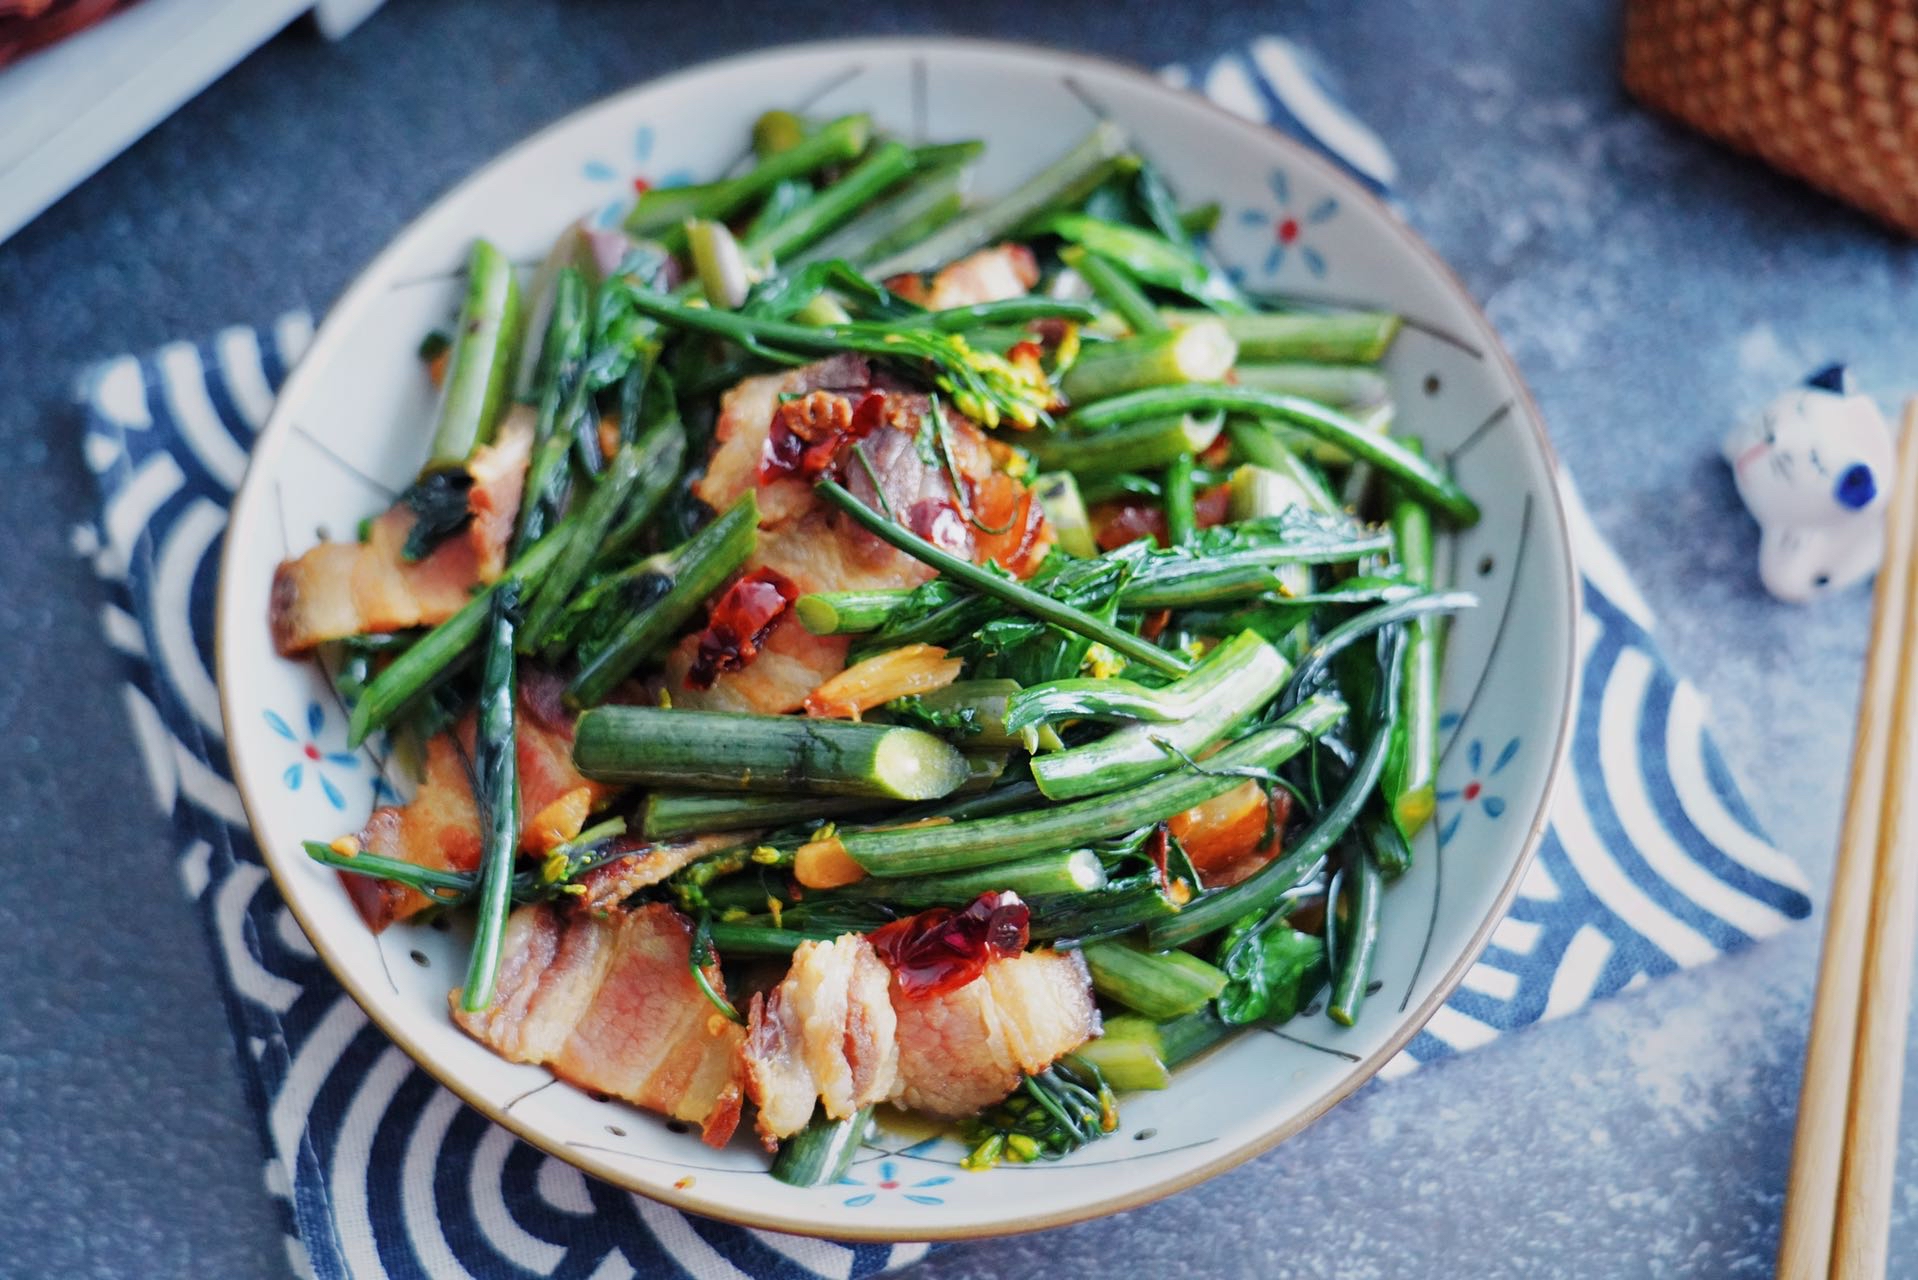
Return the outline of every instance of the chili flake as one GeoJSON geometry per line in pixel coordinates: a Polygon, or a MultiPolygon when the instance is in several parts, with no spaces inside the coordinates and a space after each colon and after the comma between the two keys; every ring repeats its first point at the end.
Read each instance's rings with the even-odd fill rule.
{"type": "Polygon", "coordinates": [[[699,633],[695,660],[685,680],[689,688],[709,689],[720,673],[741,670],[755,659],[768,636],[789,609],[799,593],[793,583],[772,569],[760,569],[737,580],[712,606],[706,628],[699,633]]]}

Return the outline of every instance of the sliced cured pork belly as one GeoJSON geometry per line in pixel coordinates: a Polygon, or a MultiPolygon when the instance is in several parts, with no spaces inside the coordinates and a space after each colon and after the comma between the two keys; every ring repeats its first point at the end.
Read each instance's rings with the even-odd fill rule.
{"type": "MultiPolygon", "coordinates": [[[[898,512],[916,533],[953,552],[983,561],[991,557],[1022,577],[1034,571],[1050,545],[1051,533],[1036,502],[1011,477],[995,472],[985,436],[973,423],[947,407],[945,439],[952,461],[930,460],[917,443],[933,403],[927,395],[878,386],[869,364],[854,357],[837,357],[783,373],[745,379],[725,395],[716,431],[717,449],[694,493],[715,509],[724,509],[746,492],[756,491],[761,511],[758,545],[741,574],[772,571],[799,593],[913,588],[935,575],[926,565],[880,541],[819,500],[810,487],[817,474],[832,474],[868,505],[898,512]],[[993,533],[982,532],[956,505],[954,483],[964,486],[968,506],[993,533]],[[851,443],[859,442],[864,459],[849,465],[851,443]]],[[[698,642],[684,640],[666,662],[667,684],[675,704],[692,708],[780,714],[800,709],[811,690],[844,669],[849,638],[812,636],[790,614],[774,623],[749,665],[722,673],[706,689],[687,686],[698,642]]]]}
{"type": "Polygon", "coordinates": [[[899,1084],[892,1098],[908,1108],[948,1117],[970,1116],[1006,1097],[1026,1074],[1036,1074],[1099,1032],[1100,1024],[1085,963],[1078,953],[1041,950],[995,960],[976,979],[946,994],[915,999],[904,996],[894,982],[893,1000],[899,1046],[899,1084]]]}
{"type": "MultiPolygon", "coordinates": [[[[862,356],[840,355],[789,371],[744,379],[723,396],[715,430],[716,448],[693,492],[714,510],[723,510],[747,492],[756,491],[761,513],[759,544],[741,573],[774,570],[801,593],[911,588],[935,575],[925,565],[883,543],[822,504],[812,492],[812,480],[827,469],[864,502],[900,513],[914,531],[954,553],[997,562],[1023,578],[1035,570],[1051,544],[1051,532],[1038,505],[1016,480],[995,471],[984,433],[948,405],[945,415],[951,467],[928,458],[916,444],[931,404],[929,396],[888,385],[862,356]],[[863,444],[863,465],[847,465],[847,443],[863,444]],[[955,504],[954,484],[962,485],[973,522],[955,504]]],[[[776,622],[749,666],[722,674],[705,689],[687,687],[697,645],[688,639],[668,658],[667,683],[677,706],[774,714],[798,710],[811,690],[844,669],[849,638],[812,636],[790,615],[776,622]]],[[[937,309],[1025,295],[1038,278],[1036,261],[1024,246],[1006,244],[982,250],[938,272],[924,298],[937,309]]]]}
{"type": "Polygon", "coordinates": [[[929,287],[917,277],[906,277],[887,282],[897,293],[932,310],[944,310],[1024,296],[1037,283],[1040,275],[1035,255],[1023,244],[1004,243],[983,248],[940,269],[932,278],[929,287]]]}
{"type": "MultiPolygon", "coordinates": [[[[716,446],[703,476],[693,485],[693,493],[715,511],[723,511],[744,494],[755,489],[761,457],[783,397],[802,396],[821,390],[855,393],[871,385],[871,367],[863,357],[847,353],[783,372],[745,378],[723,395],[714,430],[716,446]]],[[[762,525],[774,524],[810,504],[812,497],[808,482],[791,477],[779,484],[759,487],[762,525]]]]}
{"type": "Polygon", "coordinates": [[[802,943],[790,971],[769,996],[753,998],[742,1056],[748,1095],[759,1107],[756,1129],[768,1149],[805,1127],[817,1101],[836,1120],[882,1099],[945,1117],[969,1116],[1007,1097],[1026,1074],[1035,1074],[1100,1031],[1087,968],[1077,952],[1034,951],[993,960],[970,982],[939,995],[907,996],[865,937],[849,934],[828,943],[802,943]]]}
{"type": "MultiPolygon", "coordinates": [[[[559,1078],[701,1127],[705,1142],[723,1146],[737,1126],[743,1098],[738,1068],[742,1029],[719,1014],[701,992],[690,972],[692,925],[672,907],[655,903],[633,911],[587,912],[540,904],[517,908],[507,922],[495,1001],[477,1014],[460,1009],[457,990],[449,998],[454,1019],[467,1032],[510,1061],[545,1065],[559,1078]]],[[[715,964],[704,971],[715,990],[723,993],[723,978],[715,964]]]]}
{"type": "Polygon", "coordinates": [[[615,907],[640,890],[663,881],[691,863],[710,854],[738,846],[757,833],[736,831],[654,843],[635,841],[630,849],[623,850],[617,845],[611,846],[617,855],[578,876],[573,882],[584,890],[575,904],[584,911],[615,907]]]}
{"type": "MultiPolygon", "coordinates": [[[[453,732],[436,735],[425,744],[424,776],[411,802],[376,809],[356,838],[362,850],[436,869],[469,872],[478,868],[482,848],[478,813],[472,790],[470,764],[475,728],[470,714],[453,732]]],[[[558,709],[556,677],[528,669],[521,678],[516,721],[516,754],[520,785],[522,831],[545,807],[584,788],[590,808],[609,796],[610,789],[581,775],[572,765],[572,721],[558,709]]],[[[431,905],[431,899],[415,890],[390,881],[342,872],[343,884],[368,925],[376,932],[431,905]]]]}
{"type": "Polygon", "coordinates": [[[298,655],[325,641],[356,635],[436,625],[468,603],[473,587],[499,578],[517,514],[533,436],[532,411],[518,406],[502,423],[493,442],[476,450],[468,469],[474,483],[466,496],[472,522],[417,562],[406,561],[402,549],[418,517],[402,500],[372,522],[366,542],[326,542],[277,567],[270,600],[270,625],[276,649],[284,656],[298,655]]]}
{"type": "MultiPolygon", "coordinates": [[[[813,636],[791,613],[777,621],[749,666],[719,674],[709,689],[688,688],[686,678],[694,663],[698,638],[689,636],[676,647],[666,662],[667,682],[675,707],[780,714],[799,709],[813,690],[845,668],[851,636],[813,636]]],[[[793,585],[798,595],[816,591],[872,590],[914,587],[933,575],[926,567],[883,546],[884,556],[875,555],[862,540],[870,536],[847,526],[827,510],[816,507],[771,529],[762,526],[759,543],[744,572],[771,569],[793,585]]]]}
{"type": "Polygon", "coordinates": [[[890,993],[890,972],[863,935],[849,934],[828,942],[805,941],[796,949],[788,975],[767,996],[754,995],[742,1055],[747,1094],[758,1106],[757,1131],[768,1150],[805,1127],[819,1101],[831,1118],[842,1119],[891,1095],[897,1084],[898,1052],[890,993]]]}

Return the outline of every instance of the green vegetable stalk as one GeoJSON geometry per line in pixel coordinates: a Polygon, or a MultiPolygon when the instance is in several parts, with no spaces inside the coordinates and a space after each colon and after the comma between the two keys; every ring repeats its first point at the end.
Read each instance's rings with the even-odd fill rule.
{"type": "Polygon", "coordinates": [[[1336,445],[1373,467],[1457,524],[1470,525],[1479,518],[1478,506],[1449,476],[1394,440],[1373,434],[1340,413],[1306,400],[1234,386],[1189,385],[1148,389],[1103,400],[1074,411],[1066,426],[1088,431],[1184,413],[1220,412],[1239,413],[1292,426],[1336,445]]]}
{"type": "MultiPolygon", "coordinates": [[[[1381,786],[1397,829],[1408,842],[1430,821],[1436,807],[1442,618],[1427,615],[1408,623],[1408,643],[1400,700],[1400,714],[1394,726],[1394,739],[1381,786]]],[[[1429,589],[1435,581],[1435,543],[1429,511],[1413,497],[1399,495],[1392,504],[1392,526],[1398,560],[1407,582],[1429,589]]],[[[1421,451],[1417,440],[1407,440],[1408,450],[1421,451]]]]}
{"type": "Polygon", "coordinates": [[[1237,349],[1222,323],[1207,320],[1178,329],[1146,333],[1115,341],[1087,344],[1061,378],[1061,389],[1072,403],[1081,404],[1144,388],[1222,380],[1232,368],[1237,349]]]}
{"type": "MultiPolygon", "coordinates": [[[[1248,363],[1294,361],[1346,364],[1374,364],[1381,360],[1402,326],[1401,318],[1394,314],[1365,312],[1263,312],[1232,315],[1225,319],[1228,331],[1239,346],[1240,359],[1248,363]]],[[[1175,309],[1162,312],[1162,318],[1175,326],[1213,318],[1213,312],[1175,309]]]]}
{"type": "Polygon", "coordinates": [[[886,141],[876,147],[839,181],[812,196],[788,215],[748,238],[742,247],[749,253],[781,260],[808,247],[851,218],[859,209],[903,179],[916,166],[912,150],[899,142],[886,141]]]}
{"type": "Polygon", "coordinates": [[[948,795],[968,777],[966,758],[943,740],[920,730],[844,721],[634,706],[606,706],[583,712],[576,727],[573,751],[575,766],[585,775],[602,781],[660,787],[923,800],[948,795]]]}
{"type": "Polygon", "coordinates": [[[571,523],[562,523],[511,563],[499,581],[463,606],[453,617],[435,627],[387,666],[368,686],[352,710],[348,730],[348,746],[357,747],[373,732],[386,727],[401,711],[446,678],[465,659],[486,630],[496,594],[509,585],[525,592],[560,557],[572,532],[571,523]]]}
{"type": "Polygon", "coordinates": [[[586,283],[576,268],[561,269],[556,281],[537,374],[537,403],[532,456],[523,485],[513,547],[516,556],[540,540],[563,506],[569,483],[567,464],[573,417],[584,411],[590,397],[586,389],[585,364],[591,349],[591,324],[586,283]]]}
{"type": "Polygon", "coordinates": [[[1383,876],[1379,866],[1360,845],[1348,845],[1343,876],[1346,911],[1338,927],[1339,955],[1328,1012],[1334,1021],[1349,1027],[1355,1025],[1366,996],[1379,939],[1383,876]]]}
{"type": "Polygon", "coordinates": [[[1128,791],[1040,810],[902,829],[841,832],[838,838],[848,854],[874,876],[895,877],[990,866],[1057,849],[1078,847],[1138,830],[1239,786],[1247,769],[1270,770],[1292,757],[1345,716],[1345,704],[1321,694],[1273,724],[1228,746],[1199,766],[1164,774],[1128,791]]]}
{"type": "Polygon", "coordinates": [[[493,1000],[507,915],[510,909],[513,871],[519,836],[520,789],[517,769],[514,613],[518,604],[518,583],[510,583],[494,594],[491,609],[491,631],[482,670],[474,753],[474,791],[482,822],[482,852],[476,928],[466,980],[460,995],[461,1008],[471,1013],[486,1009],[493,1000]]]}
{"type": "Polygon", "coordinates": [[[871,134],[870,119],[862,114],[835,119],[793,145],[763,158],[751,170],[737,177],[695,187],[656,189],[642,194],[626,220],[626,230],[637,236],[658,235],[669,250],[676,252],[684,247],[683,220],[693,218],[724,222],[784,180],[803,178],[828,165],[852,160],[864,151],[871,134]]]}
{"type": "Polygon", "coordinates": [[[519,647],[522,654],[534,653],[550,641],[549,634],[586,571],[595,552],[637,484],[646,452],[637,444],[622,447],[608,465],[581,510],[575,534],[549,574],[538,585],[519,633],[519,647]]]}
{"type": "Polygon", "coordinates": [[[1278,860],[1272,861],[1239,884],[1201,895],[1173,918],[1154,924],[1148,932],[1149,945],[1160,949],[1186,945],[1228,927],[1245,916],[1269,912],[1291,892],[1320,871],[1331,849],[1345,836],[1376,788],[1389,743],[1403,643],[1398,634],[1390,631],[1380,638],[1382,679],[1370,727],[1370,736],[1342,791],[1278,860]]]}
{"type": "Polygon", "coordinates": [[[828,479],[816,485],[816,491],[881,540],[936,569],[939,573],[1044,621],[1087,638],[1163,672],[1182,675],[1192,665],[1179,655],[1171,654],[1080,609],[1047,596],[1010,579],[996,575],[942,549],[867,507],[839,484],[828,479]]]}
{"type": "Polygon", "coordinates": [[[1038,755],[1032,760],[1032,776],[1044,793],[1053,800],[1073,800],[1126,788],[1194,760],[1265,706],[1284,686],[1292,668],[1276,648],[1249,630],[1216,647],[1191,673],[1160,693],[1159,701],[1185,713],[1170,722],[1144,722],[1123,726],[1107,736],[1074,748],[1038,755]]]}
{"type": "Polygon", "coordinates": [[[1125,321],[1135,336],[1163,331],[1169,327],[1154,308],[1150,300],[1129,275],[1111,260],[1078,245],[1068,245],[1060,251],[1060,258],[1084,279],[1095,295],[1125,321]]]}
{"type": "Polygon", "coordinates": [[[758,517],[757,499],[750,491],[685,544],[642,561],[620,578],[608,580],[581,598],[573,607],[587,615],[586,630],[608,637],[582,656],[580,669],[568,686],[566,697],[571,706],[590,707],[604,700],[624,680],[674,638],[710,596],[745,563],[756,544],[758,517]],[[634,609],[620,588],[631,585],[645,602],[634,609]]]}
{"type": "MultiPolygon", "coordinates": [[[[867,1107],[842,1120],[834,1120],[817,1111],[808,1126],[798,1134],[783,1140],[771,1167],[771,1174],[778,1180],[796,1187],[828,1186],[844,1178],[872,1126],[872,1107],[867,1107]]],[[[720,926],[714,926],[716,939],[720,926]]]]}
{"type": "MultiPolygon", "coordinates": [[[[1206,450],[1218,436],[1225,420],[1219,413],[1172,413],[1106,424],[1094,430],[1080,430],[1068,423],[1023,442],[1036,460],[1045,470],[1071,472],[1082,478],[1123,472],[1156,470],[1206,450]]],[[[1098,402],[1094,407],[1118,403],[1126,397],[1098,402]]]]}
{"type": "Polygon", "coordinates": [[[476,240],[469,255],[466,296],[461,310],[426,468],[427,472],[462,468],[477,445],[489,442],[513,373],[518,343],[519,292],[512,264],[496,247],[484,240],[476,240]]]}
{"type": "Polygon", "coordinates": [[[1089,176],[1106,172],[1108,162],[1126,152],[1130,140],[1122,128],[1110,122],[1101,122],[1081,143],[1011,193],[948,224],[925,239],[869,266],[867,273],[876,278],[930,271],[1006,236],[1077,188],[1089,176]]]}
{"type": "Polygon", "coordinates": [[[1098,993],[1150,1018],[1166,1019],[1195,1011],[1220,994],[1227,984],[1229,975],[1200,958],[1180,949],[1153,953],[1115,940],[1086,946],[1081,950],[1098,993]]]}

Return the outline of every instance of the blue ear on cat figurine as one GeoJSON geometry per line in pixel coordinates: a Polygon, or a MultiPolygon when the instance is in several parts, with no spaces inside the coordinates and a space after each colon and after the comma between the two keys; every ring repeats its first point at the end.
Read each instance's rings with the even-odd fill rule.
{"type": "Polygon", "coordinates": [[[1893,471],[1894,451],[1890,426],[1871,397],[1853,392],[1845,365],[1834,364],[1812,373],[1803,384],[1778,396],[1758,416],[1735,429],[1724,439],[1723,455],[1733,468],[1739,495],[1761,527],[1759,570],[1765,588],[1780,600],[1801,604],[1855,584],[1876,570],[1884,550],[1884,491],[1893,471]]]}
{"type": "Polygon", "coordinates": [[[1806,378],[1804,383],[1806,387],[1825,390],[1844,397],[1853,393],[1848,367],[1841,363],[1834,363],[1814,372],[1806,378]]]}

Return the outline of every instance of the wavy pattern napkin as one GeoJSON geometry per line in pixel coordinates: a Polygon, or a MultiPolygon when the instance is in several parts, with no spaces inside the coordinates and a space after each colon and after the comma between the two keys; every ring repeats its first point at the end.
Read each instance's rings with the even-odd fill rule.
{"type": "MultiPolygon", "coordinates": [[[[715,1224],[617,1190],[527,1146],[461,1104],[388,1042],[328,975],[276,894],[252,841],[211,720],[213,612],[218,546],[242,460],[312,327],[300,314],[264,333],[242,328],[97,365],[81,383],[85,457],[101,486],[99,521],[81,532],[110,598],[102,614],[106,641],[125,657],[124,699],[157,802],[178,827],[177,869],[208,929],[246,1086],[268,1150],[267,1188],[281,1211],[292,1270],[318,1278],[448,1276],[835,1278],[875,1275],[923,1257],[926,1245],[843,1245],[715,1224]]],[[[1774,933],[1810,911],[1801,872],[1768,844],[1711,742],[1699,693],[1668,670],[1652,637],[1650,610],[1568,490],[1586,609],[1580,625],[1584,685],[1568,778],[1539,856],[1508,916],[1456,995],[1382,1075],[1395,1076],[1675,969],[1690,967],[1774,933]]],[[[1197,69],[1169,68],[1165,76],[1322,147],[1378,191],[1389,190],[1395,170],[1385,145],[1338,106],[1297,46],[1270,38],[1197,69]]],[[[1474,779],[1446,804],[1500,816],[1498,777],[1509,748],[1467,743],[1474,779]]]]}

